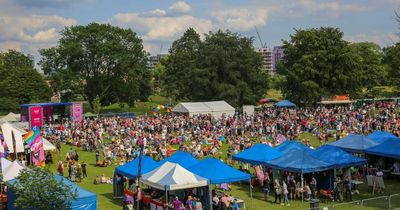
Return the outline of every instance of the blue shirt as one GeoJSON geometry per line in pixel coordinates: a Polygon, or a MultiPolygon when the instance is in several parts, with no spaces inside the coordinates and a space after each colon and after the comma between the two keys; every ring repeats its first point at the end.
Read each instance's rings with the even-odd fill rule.
{"type": "Polygon", "coordinates": [[[239,210],[239,207],[237,203],[234,203],[233,208],[233,210],[239,210]]]}

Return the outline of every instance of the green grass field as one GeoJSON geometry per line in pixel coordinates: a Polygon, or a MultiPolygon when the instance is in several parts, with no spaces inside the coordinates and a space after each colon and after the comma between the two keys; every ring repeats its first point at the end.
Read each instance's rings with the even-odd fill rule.
{"type": "MultiPolygon", "coordinates": [[[[112,184],[104,184],[94,185],[93,182],[96,176],[104,174],[108,177],[112,177],[114,169],[119,165],[116,165],[105,167],[98,167],[94,166],[95,162],[95,154],[92,152],[81,151],[81,149],[71,146],[63,145],[60,153],[53,154],[57,161],[60,157],[63,161],[70,147],[71,148],[78,151],[80,161],[86,161],[88,165],[87,169],[88,177],[81,182],[76,184],[88,190],[97,193],[98,197],[98,206],[100,210],[117,209],[122,209],[122,203],[121,199],[113,199],[113,189],[112,184]]],[[[263,195],[259,187],[254,187],[252,191],[253,198],[251,199],[249,185],[241,184],[233,184],[231,194],[244,200],[246,204],[247,209],[259,210],[268,209],[275,210],[288,209],[289,207],[279,205],[273,203],[273,196],[271,195],[268,201],[264,201],[263,195]]],[[[390,179],[392,180],[384,180],[387,187],[385,193],[372,195],[372,191],[364,184],[359,186],[360,195],[354,195],[353,199],[357,200],[379,196],[400,193],[400,180],[390,179]]],[[[388,209],[388,200],[383,198],[366,202],[365,203],[368,207],[364,206],[363,208],[359,205],[355,204],[338,206],[334,208],[337,209],[342,210],[347,209],[388,209]]],[[[294,201],[290,201],[290,209],[309,209],[309,202],[294,201]]],[[[314,146],[319,146],[319,141],[311,135],[306,133],[302,138],[308,138],[314,146]]],[[[395,207],[400,209],[400,195],[392,198],[395,207]]],[[[222,154],[221,158],[225,158],[228,145],[224,144],[222,148],[221,147],[222,154]]],[[[333,207],[331,206],[337,203],[332,202],[322,202],[319,206],[333,207]]],[[[55,164],[48,166],[51,171],[56,171],[56,160],[55,164]]],[[[68,176],[66,172],[64,176],[68,176]]]]}

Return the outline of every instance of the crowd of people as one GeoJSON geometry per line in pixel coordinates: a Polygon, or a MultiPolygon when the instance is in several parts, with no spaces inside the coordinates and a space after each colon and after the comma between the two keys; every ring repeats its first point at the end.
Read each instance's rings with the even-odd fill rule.
{"type": "MultiPolygon", "coordinates": [[[[139,155],[139,145],[144,145],[144,154],[151,156],[157,160],[167,157],[171,151],[174,144],[181,150],[191,153],[194,157],[201,158],[209,155],[220,158],[222,142],[228,145],[226,163],[231,163],[230,157],[251,146],[258,140],[273,145],[279,144],[283,139],[299,139],[302,132],[307,132],[317,137],[322,144],[329,139],[338,139],[349,133],[366,134],[376,130],[385,130],[399,136],[400,117],[398,113],[400,104],[393,102],[381,102],[379,103],[365,104],[357,108],[351,105],[328,107],[285,109],[273,107],[265,107],[256,111],[253,115],[239,114],[232,116],[224,116],[218,119],[214,118],[209,115],[197,115],[193,116],[169,114],[145,115],[134,118],[106,117],[84,119],[81,123],[71,121],[67,119],[60,122],[53,122],[42,127],[42,135],[60,148],[62,143],[76,146],[86,151],[92,151],[95,155],[95,161],[98,166],[106,166],[117,163],[121,165],[139,155]]],[[[299,184],[294,177],[288,176],[287,181],[268,180],[270,189],[263,189],[267,196],[274,188],[275,202],[289,205],[289,200],[299,196],[299,184]],[[283,198],[283,202],[279,201],[283,198]]],[[[67,155],[68,177],[79,180],[86,176],[86,170],[80,162],[76,152],[71,150],[67,155]]],[[[311,179],[310,182],[304,182],[301,190],[307,199],[311,199],[315,193],[314,183],[311,179]]],[[[63,174],[63,163],[59,162],[59,173],[63,174]]],[[[309,139],[301,139],[304,144],[309,144],[309,139]]]]}

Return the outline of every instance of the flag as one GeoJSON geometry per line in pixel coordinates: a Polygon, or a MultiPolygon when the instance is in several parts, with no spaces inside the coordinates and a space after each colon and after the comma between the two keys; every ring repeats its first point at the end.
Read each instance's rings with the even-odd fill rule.
{"type": "Polygon", "coordinates": [[[31,159],[33,164],[37,166],[42,167],[45,165],[45,157],[43,145],[43,140],[40,134],[40,130],[36,128],[34,128],[34,129],[30,131],[24,136],[24,140],[26,144],[30,147],[31,153],[31,159]]]}

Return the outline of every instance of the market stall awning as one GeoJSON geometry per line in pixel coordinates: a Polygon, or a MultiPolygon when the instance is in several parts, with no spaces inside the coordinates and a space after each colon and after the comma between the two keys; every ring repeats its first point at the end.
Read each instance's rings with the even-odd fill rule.
{"type": "Polygon", "coordinates": [[[199,163],[199,160],[198,160],[188,153],[187,152],[177,151],[171,156],[167,158],[160,161],[160,165],[166,162],[178,163],[181,166],[185,168],[188,168],[194,165],[199,163]]]}
{"type": "MultiPolygon", "coordinates": [[[[127,177],[131,179],[136,179],[136,178],[138,174],[139,162],[139,158],[135,158],[134,160],[116,168],[115,171],[116,174],[121,175],[127,177]]],[[[142,156],[142,166],[141,170],[142,174],[149,172],[161,165],[150,157],[148,156],[142,156]]]]}
{"type": "Polygon", "coordinates": [[[157,168],[143,175],[140,181],[147,185],[157,189],[169,191],[174,190],[193,188],[207,186],[208,184],[208,180],[189,171],[178,164],[169,162],[166,162],[157,168]]]}
{"type": "Polygon", "coordinates": [[[369,138],[373,140],[378,143],[381,143],[389,139],[394,138],[398,138],[398,137],[389,132],[384,131],[380,131],[379,130],[375,131],[367,136],[369,138]]]}
{"type": "Polygon", "coordinates": [[[280,157],[284,154],[279,151],[265,144],[256,144],[251,147],[237,154],[233,155],[233,160],[235,160],[248,163],[255,165],[261,165],[270,160],[272,160],[280,157]]]}
{"type": "Polygon", "coordinates": [[[295,104],[288,100],[282,100],[274,104],[274,106],[279,107],[296,107],[296,104],[295,104]]]}
{"type": "Polygon", "coordinates": [[[353,134],[349,134],[349,135],[343,138],[329,144],[330,145],[346,150],[344,151],[352,152],[363,153],[368,149],[377,145],[379,144],[363,135],[353,134]]]}
{"type": "Polygon", "coordinates": [[[308,152],[314,151],[313,150],[303,144],[299,142],[290,140],[286,140],[281,144],[275,147],[274,148],[279,151],[283,153],[288,153],[286,152],[292,149],[295,149],[304,150],[308,152]]]}
{"type": "Polygon", "coordinates": [[[352,155],[337,147],[332,146],[328,145],[325,145],[321,147],[314,151],[310,151],[312,156],[320,158],[318,159],[331,164],[332,164],[337,168],[342,168],[354,166],[363,165],[367,163],[367,160],[362,158],[356,157],[352,155]]]}
{"type": "Polygon", "coordinates": [[[234,168],[228,165],[217,159],[211,158],[207,158],[198,163],[198,164],[194,165],[188,169],[190,171],[199,176],[209,179],[211,185],[212,184],[216,184],[229,183],[236,182],[244,180],[248,180],[252,177],[249,174],[245,173],[234,168]]]}
{"type": "Polygon", "coordinates": [[[400,159],[400,139],[396,138],[391,138],[380,144],[374,147],[372,147],[366,150],[365,153],[367,154],[371,154],[379,156],[392,158],[399,159],[400,159]]]}

